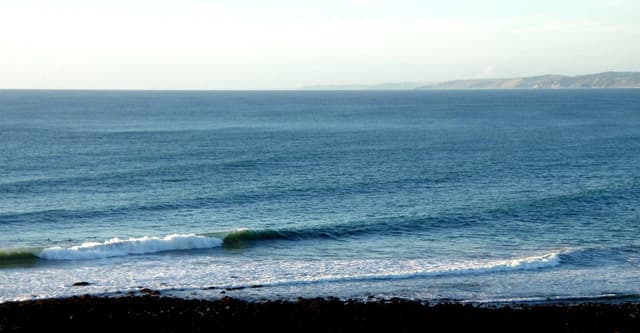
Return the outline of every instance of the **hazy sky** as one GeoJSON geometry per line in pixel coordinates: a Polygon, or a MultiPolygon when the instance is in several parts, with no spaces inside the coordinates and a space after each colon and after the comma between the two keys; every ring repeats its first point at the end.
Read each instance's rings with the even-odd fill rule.
{"type": "Polygon", "coordinates": [[[522,76],[551,73],[578,74],[613,70],[624,71],[640,71],[640,0],[433,0],[222,0],[218,1],[192,0],[46,0],[0,0],[0,88],[221,89],[292,89],[314,84],[362,84],[415,81],[427,82],[467,78],[522,76]]]}

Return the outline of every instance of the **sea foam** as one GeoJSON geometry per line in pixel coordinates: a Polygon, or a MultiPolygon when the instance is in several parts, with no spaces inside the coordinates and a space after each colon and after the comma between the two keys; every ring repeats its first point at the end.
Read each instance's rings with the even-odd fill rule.
{"type": "MultiPolygon", "coordinates": [[[[348,275],[320,276],[310,277],[296,281],[285,282],[288,284],[298,284],[332,282],[374,281],[379,280],[408,279],[426,277],[457,275],[463,275],[486,274],[515,271],[534,270],[555,267],[561,265],[561,260],[560,256],[563,252],[552,252],[543,255],[505,259],[478,261],[469,261],[442,263],[431,263],[419,261],[408,261],[407,264],[398,266],[391,265],[386,269],[378,267],[378,263],[366,263],[357,269],[362,272],[372,272],[348,275]]],[[[359,266],[351,264],[350,266],[359,266]]]]}
{"type": "Polygon", "coordinates": [[[55,260],[83,260],[125,256],[129,255],[154,253],[177,250],[204,249],[218,247],[222,245],[222,240],[193,234],[174,234],[163,237],[152,237],[148,236],[137,238],[122,239],[118,238],[111,239],[104,242],[89,242],[76,246],[66,248],[57,246],[44,249],[36,255],[42,259],[55,260]]]}

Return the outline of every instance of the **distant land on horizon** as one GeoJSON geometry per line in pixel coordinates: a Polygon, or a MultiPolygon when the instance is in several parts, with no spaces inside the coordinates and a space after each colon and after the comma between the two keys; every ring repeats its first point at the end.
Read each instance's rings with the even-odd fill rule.
{"type": "Polygon", "coordinates": [[[304,87],[304,89],[311,90],[400,90],[457,89],[595,89],[618,88],[640,88],[640,72],[605,72],[601,73],[572,76],[551,74],[537,76],[493,79],[478,79],[458,80],[435,83],[388,83],[372,85],[320,85],[304,87]]]}

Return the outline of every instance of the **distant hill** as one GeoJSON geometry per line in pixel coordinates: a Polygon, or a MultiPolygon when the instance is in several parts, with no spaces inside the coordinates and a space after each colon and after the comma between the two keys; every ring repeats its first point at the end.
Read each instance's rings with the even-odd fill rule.
{"type": "Polygon", "coordinates": [[[605,72],[601,73],[575,76],[553,75],[547,75],[517,78],[460,80],[443,82],[421,86],[415,89],[582,89],[605,88],[640,88],[640,72],[605,72]]]}
{"type": "Polygon", "coordinates": [[[323,85],[307,86],[302,89],[309,90],[411,90],[416,89],[420,90],[425,89],[587,89],[610,88],[640,88],[640,72],[606,72],[602,73],[573,76],[557,75],[552,74],[539,76],[512,78],[490,79],[474,79],[449,81],[436,83],[414,82],[406,82],[388,83],[365,85],[323,85]]]}

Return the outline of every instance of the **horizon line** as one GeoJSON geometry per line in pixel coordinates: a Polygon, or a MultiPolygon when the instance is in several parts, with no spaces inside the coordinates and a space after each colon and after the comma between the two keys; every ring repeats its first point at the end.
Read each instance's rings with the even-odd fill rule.
{"type": "Polygon", "coordinates": [[[417,92],[440,91],[518,91],[573,90],[629,90],[640,89],[640,87],[560,87],[558,88],[432,88],[426,89],[408,88],[404,89],[400,88],[392,89],[317,89],[300,88],[294,89],[158,89],[136,88],[0,88],[0,92],[15,91],[24,91],[61,92],[65,91],[72,92],[311,92],[309,93],[318,92],[406,92],[413,91],[417,92]]]}

